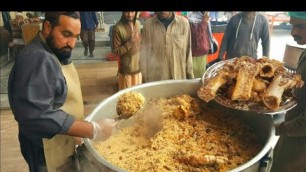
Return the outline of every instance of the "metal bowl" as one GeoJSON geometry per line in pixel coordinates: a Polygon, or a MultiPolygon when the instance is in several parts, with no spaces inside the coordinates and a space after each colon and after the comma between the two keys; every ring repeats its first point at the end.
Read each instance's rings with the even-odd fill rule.
{"type": "MultiPolygon", "coordinates": [[[[219,94],[218,93],[214,99],[214,101],[215,101],[220,104],[229,108],[246,111],[250,111],[263,114],[271,114],[271,115],[283,113],[291,109],[297,105],[297,101],[295,97],[291,94],[293,93],[289,93],[285,95],[284,94],[280,107],[275,110],[270,109],[266,107],[262,104],[257,102],[245,102],[233,101],[223,95],[219,94]]],[[[216,76],[217,72],[221,69],[224,64],[229,63],[233,63],[236,58],[231,59],[218,62],[208,68],[203,75],[201,79],[202,83],[204,84],[206,79],[216,76]]]]}
{"type": "MultiPolygon", "coordinates": [[[[197,96],[197,91],[202,84],[200,79],[195,79],[191,80],[167,80],[143,84],[122,90],[111,96],[106,99],[99,104],[87,118],[88,121],[94,121],[105,118],[114,118],[117,116],[116,111],[116,106],[119,96],[126,92],[132,91],[136,91],[142,94],[147,99],[153,98],[166,97],[183,94],[188,94],[192,96],[197,96]]],[[[259,171],[261,167],[260,162],[269,153],[274,145],[277,138],[274,133],[274,125],[273,116],[265,114],[260,114],[252,112],[241,111],[225,107],[213,102],[209,106],[219,108],[229,111],[228,110],[233,112],[232,115],[239,116],[243,120],[256,131],[260,138],[260,142],[261,142],[265,145],[258,154],[250,160],[244,164],[230,171],[259,171]]],[[[121,172],[126,170],[120,168],[109,162],[94,149],[92,145],[91,140],[85,138],[85,144],[87,148],[98,161],[113,170],[121,172]]]]}

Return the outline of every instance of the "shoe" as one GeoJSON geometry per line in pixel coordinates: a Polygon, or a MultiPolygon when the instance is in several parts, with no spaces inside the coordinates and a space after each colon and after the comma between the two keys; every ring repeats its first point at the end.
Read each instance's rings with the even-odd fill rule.
{"type": "Polygon", "coordinates": [[[94,57],[94,55],[92,54],[90,54],[89,57],[94,57]]]}
{"type": "Polygon", "coordinates": [[[84,56],[87,56],[88,54],[88,49],[85,49],[84,52],[84,56]]]}
{"type": "Polygon", "coordinates": [[[85,50],[84,52],[84,56],[87,56],[88,55],[88,51],[85,50]]]}

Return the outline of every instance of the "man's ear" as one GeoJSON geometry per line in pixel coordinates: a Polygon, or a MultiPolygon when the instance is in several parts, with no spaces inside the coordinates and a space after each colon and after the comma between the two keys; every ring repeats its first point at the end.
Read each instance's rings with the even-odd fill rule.
{"type": "Polygon", "coordinates": [[[52,26],[50,22],[48,21],[46,21],[42,24],[44,24],[44,31],[46,34],[50,34],[51,30],[52,30],[52,26]]]}

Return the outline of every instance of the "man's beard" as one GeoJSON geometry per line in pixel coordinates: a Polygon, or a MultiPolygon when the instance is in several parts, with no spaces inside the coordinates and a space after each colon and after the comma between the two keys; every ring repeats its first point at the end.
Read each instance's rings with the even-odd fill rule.
{"type": "Polygon", "coordinates": [[[66,46],[61,48],[56,48],[55,45],[55,41],[53,36],[51,35],[49,35],[46,40],[46,41],[48,45],[51,49],[52,51],[57,57],[61,62],[65,62],[66,61],[71,57],[71,53],[72,49],[70,46],[66,46]],[[68,51],[66,50],[69,49],[68,51]]]}

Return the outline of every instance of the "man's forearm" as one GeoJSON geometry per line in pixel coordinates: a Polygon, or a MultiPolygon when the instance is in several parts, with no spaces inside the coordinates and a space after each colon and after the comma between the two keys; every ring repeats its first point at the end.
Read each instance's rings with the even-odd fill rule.
{"type": "Polygon", "coordinates": [[[92,123],[84,121],[76,120],[75,120],[73,124],[71,126],[66,134],[71,136],[75,136],[85,138],[93,138],[93,127],[92,123]]]}

